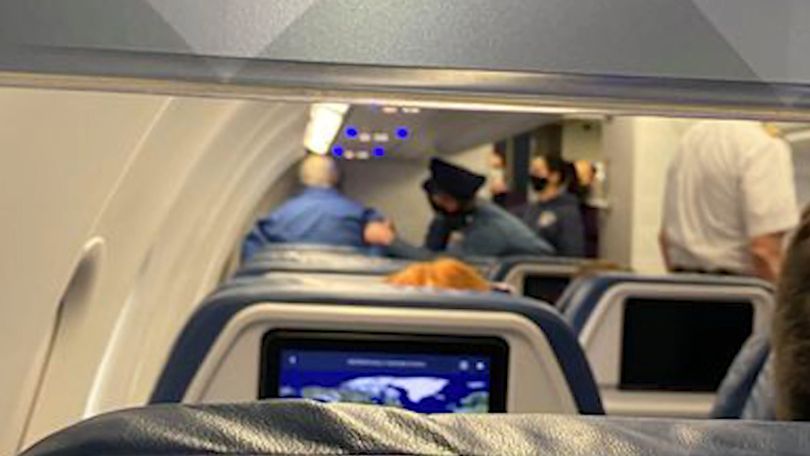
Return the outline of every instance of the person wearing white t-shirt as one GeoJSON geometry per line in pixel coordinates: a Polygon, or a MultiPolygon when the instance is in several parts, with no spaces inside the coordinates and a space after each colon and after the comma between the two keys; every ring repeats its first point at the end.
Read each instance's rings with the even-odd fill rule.
{"type": "Polygon", "coordinates": [[[763,123],[744,121],[702,121],[693,126],[684,134],[668,171],[660,241],[666,267],[671,271],[719,273],[756,276],[774,282],[781,268],[783,235],[799,223],[791,154],[788,144],[768,130],[763,123]]]}

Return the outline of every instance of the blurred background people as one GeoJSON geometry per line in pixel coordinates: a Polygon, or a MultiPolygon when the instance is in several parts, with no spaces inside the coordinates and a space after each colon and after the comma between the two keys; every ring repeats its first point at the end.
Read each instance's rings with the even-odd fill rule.
{"type": "Polygon", "coordinates": [[[670,271],[746,275],[756,276],[774,282],[779,274],[782,257],[783,235],[797,225],[798,219],[791,152],[786,142],[765,129],[762,123],[743,121],[702,121],[689,128],[682,138],[667,174],[662,224],[659,241],[666,266],[670,271]]]}
{"type": "MultiPolygon", "coordinates": [[[[334,160],[329,157],[314,154],[306,157],[302,162],[299,169],[299,180],[304,188],[299,194],[287,201],[264,218],[258,220],[243,242],[241,259],[246,260],[266,243],[302,243],[345,246],[364,248],[371,247],[364,239],[364,232],[370,223],[382,221],[383,217],[379,212],[347,197],[337,189],[340,173],[334,160]]],[[[369,249],[368,253],[374,253],[374,249],[369,249]]]]}
{"type": "Polygon", "coordinates": [[[576,160],[570,164],[570,176],[574,176],[569,181],[568,188],[568,192],[577,197],[583,226],[584,246],[584,256],[588,258],[599,258],[599,209],[592,204],[594,185],[596,181],[597,171],[595,164],[587,160],[576,160]]]}
{"type": "Polygon", "coordinates": [[[576,180],[576,176],[568,174],[569,166],[565,161],[558,157],[537,157],[531,161],[530,176],[531,184],[535,194],[535,201],[530,203],[519,209],[519,213],[524,223],[541,238],[546,240],[554,247],[556,255],[570,257],[583,257],[585,253],[584,231],[578,198],[567,191],[570,181],[576,180]]]}

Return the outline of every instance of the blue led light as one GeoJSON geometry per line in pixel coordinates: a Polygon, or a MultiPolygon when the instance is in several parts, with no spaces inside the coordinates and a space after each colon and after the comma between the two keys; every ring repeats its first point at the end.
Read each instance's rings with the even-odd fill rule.
{"type": "Polygon", "coordinates": [[[372,154],[376,157],[382,157],[385,155],[385,151],[384,147],[380,146],[375,146],[372,150],[372,154]]]}
{"type": "Polygon", "coordinates": [[[410,133],[408,129],[409,128],[402,126],[404,127],[400,127],[396,128],[395,133],[398,139],[407,139],[410,133]]]}
{"type": "Polygon", "coordinates": [[[343,146],[337,145],[332,148],[332,154],[337,157],[342,157],[344,152],[343,146]]]}
{"type": "Polygon", "coordinates": [[[347,138],[353,139],[358,137],[359,135],[359,131],[356,127],[352,126],[348,126],[345,130],[345,134],[347,138]]]}

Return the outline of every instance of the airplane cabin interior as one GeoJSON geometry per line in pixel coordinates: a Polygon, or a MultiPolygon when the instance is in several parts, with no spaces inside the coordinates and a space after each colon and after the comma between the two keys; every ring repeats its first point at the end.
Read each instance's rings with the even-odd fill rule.
{"type": "MultiPolygon", "coordinates": [[[[810,120],[805,101],[807,81],[731,72],[738,62],[705,35],[692,44],[696,61],[669,60],[666,66],[627,56],[620,71],[603,60],[551,60],[524,65],[505,48],[525,46],[513,36],[499,45],[470,38],[482,56],[465,47],[422,55],[425,44],[397,48],[381,30],[379,11],[387,11],[396,31],[414,40],[429,28],[452,36],[465,14],[456,1],[443,12],[447,28],[391,5],[357,6],[356,13],[375,17],[376,51],[350,47],[336,18],[353,2],[280,2],[294,9],[272,11],[241,1],[187,17],[188,5],[136,1],[119,12],[91,0],[55,13],[38,13],[40,6],[0,6],[0,46],[0,91],[0,282],[3,298],[0,307],[0,454],[292,454],[542,454],[679,454],[690,451],[701,454],[801,454],[809,449],[806,425],[775,420],[774,339],[781,280],[754,272],[680,264],[701,235],[725,230],[734,209],[711,211],[707,227],[685,235],[666,226],[673,214],[690,215],[712,200],[746,201],[771,190],[785,197],[756,207],[761,211],[790,206],[792,223],[777,239],[784,253],[801,237],[799,210],[810,205],[810,120]],[[756,141],[785,153],[758,161],[763,170],[750,181],[735,179],[728,194],[687,187],[686,177],[737,172],[735,160],[706,164],[680,156],[714,129],[740,132],[715,148],[756,141]],[[290,16],[267,49],[231,37],[226,27],[210,40],[195,25],[237,21],[246,35],[261,35],[261,19],[290,16]],[[91,16],[122,28],[105,38],[80,27],[91,16]],[[192,49],[159,32],[158,16],[176,27],[192,49]],[[465,276],[464,286],[444,286],[450,270],[465,276]],[[36,30],[13,25],[12,20],[50,25],[36,30]],[[317,231],[324,241],[315,243],[301,234],[317,231]],[[675,204],[676,195],[687,195],[695,204],[675,204]]],[[[627,0],[602,34],[613,36],[644,8],[627,0]]],[[[653,2],[702,34],[704,25],[670,2],[653,2]]],[[[626,36],[649,40],[644,46],[678,54],[644,30],[626,36]]],[[[502,12],[516,32],[527,29],[512,12],[502,12]]],[[[720,11],[701,5],[705,17],[721,18],[720,11]]],[[[673,36],[677,27],[666,20],[661,33],[673,36]]],[[[554,55],[542,46],[531,55],[554,55]]],[[[746,238],[734,250],[749,249],[746,238]]]]}

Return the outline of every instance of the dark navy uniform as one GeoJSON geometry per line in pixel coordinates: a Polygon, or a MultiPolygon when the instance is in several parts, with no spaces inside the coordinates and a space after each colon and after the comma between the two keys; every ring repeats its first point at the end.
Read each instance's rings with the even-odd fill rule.
{"type": "Polygon", "coordinates": [[[475,199],[475,195],[484,181],[483,177],[439,159],[434,158],[430,164],[431,176],[423,185],[429,199],[432,193],[444,193],[457,199],[466,208],[457,213],[446,213],[439,207],[433,206],[436,214],[429,227],[423,250],[397,239],[389,248],[390,255],[418,259],[429,258],[439,252],[445,252],[454,256],[470,257],[474,256],[551,255],[555,250],[546,242],[538,237],[517,218],[505,210],[490,202],[475,199]]]}
{"type": "Polygon", "coordinates": [[[426,241],[426,247],[434,251],[446,251],[451,254],[463,256],[498,256],[519,255],[554,255],[554,249],[546,242],[539,238],[524,226],[521,221],[493,203],[479,200],[474,209],[467,217],[466,225],[456,230],[451,230],[444,216],[440,215],[436,216],[430,226],[426,241]]]}
{"type": "MultiPolygon", "coordinates": [[[[242,260],[246,259],[267,243],[303,243],[346,246],[362,248],[368,247],[363,238],[364,227],[370,221],[383,219],[382,215],[374,209],[367,208],[334,189],[310,187],[297,196],[289,200],[265,218],[259,220],[246,238],[242,248],[242,260]]],[[[369,253],[375,253],[373,249],[369,249],[369,253]]]]}
{"type": "Polygon", "coordinates": [[[578,199],[569,193],[563,192],[553,199],[543,202],[536,202],[523,207],[520,211],[524,223],[533,230],[536,234],[549,242],[554,248],[558,256],[575,257],[583,257],[585,253],[584,229],[578,199]]]}

